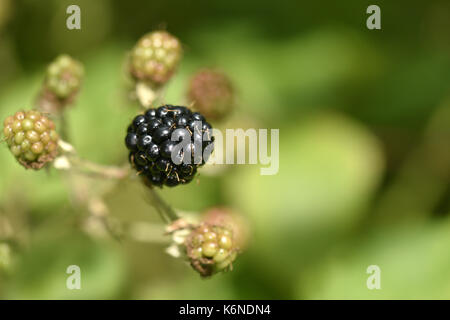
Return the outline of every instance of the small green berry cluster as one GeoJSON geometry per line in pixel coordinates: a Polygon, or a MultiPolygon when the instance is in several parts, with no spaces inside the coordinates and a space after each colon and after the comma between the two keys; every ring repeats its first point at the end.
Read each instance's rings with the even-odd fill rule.
{"type": "Polygon", "coordinates": [[[59,136],[55,130],[55,124],[49,118],[37,111],[34,110],[22,111],[17,112],[12,116],[7,117],[4,122],[3,134],[11,152],[21,165],[27,168],[31,168],[36,170],[41,168],[47,163],[53,160],[57,154],[57,148],[59,136]]]}
{"type": "Polygon", "coordinates": [[[64,54],[57,57],[47,68],[46,76],[44,82],[44,86],[45,90],[62,100],[69,99],[79,92],[84,72],[82,64],[65,54],[64,54]]]}
{"type": "Polygon", "coordinates": [[[194,108],[203,114],[208,118],[214,120],[221,120],[231,112],[234,102],[234,91],[230,79],[225,74],[213,70],[205,69],[198,72],[191,78],[188,93],[188,99],[193,102],[194,108]]]}
{"type": "Polygon", "coordinates": [[[192,231],[190,235],[186,238],[185,245],[187,251],[187,255],[193,268],[200,273],[201,276],[207,277],[221,271],[225,271],[231,269],[232,263],[236,258],[238,251],[235,245],[232,231],[225,227],[217,225],[211,225],[203,222],[201,225],[192,231]]]}
{"type": "Polygon", "coordinates": [[[170,79],[174,72],[182,56],[182,50],[181,45],[178,39],[165,31],[154,31],[143,36],[137,43],[130,54],[129,69],[130,73],[136,80],[148,83],[155,87],[162,85],[170,79]]]}

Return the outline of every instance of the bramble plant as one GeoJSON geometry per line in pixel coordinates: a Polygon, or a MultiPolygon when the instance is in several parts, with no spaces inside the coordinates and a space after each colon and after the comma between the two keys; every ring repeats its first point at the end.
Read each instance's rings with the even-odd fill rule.
{"type": "MultiPolygon", "coordinates": [[[[194,181],[198,169],[206,163],[214,148],[214,139],[211,125],[207,120],[210,115],[213,120],[221,120],[233,105],[233,93],[230,80],[223,74],[204,69],[192,79],[188,98],[196,110],[184,106],[164,104],[159,106],[153,103],[162,97],[163,89],[174,74],[182,55],[180,40],[165,31],[155,31],[142,36],[129,55],[127,71],[134,82],[137,96],[143,111],[135,116],[124,133],[124,154],[128,148],[129,164],[122,166],[106,166],[88,161],[79,157],[66,132],[65,110],[68,105],[75,104],[81,85],[84,73],[83,65],[68,55],[60,55],[49,65],[34,110],[19,111],[4,120],[4,140],[19,163],[26,168],[38,170],[47,167],[68,172],[72,175],[87,175],[100,179],[116,182],[133,177],[131,169],[134,169],[148,192],[149,201],[167,224],[166,231],[173,239],[168,251],[171,255],[184,259],[204,278],[219,272],[230,270],[243,243],[237,241],[240,232],[227,210],[220,210],[221,220],[207,215],[201,220],[184,217],[161,198],[155,188],[181,186],[194,181]]],[[[96,195],[84,200],[86,207],[94,217],[100,217],[106,230],[116,239],[133,238],[125,227],[115,226],[117,222],[111,217],[100,191],[96,195]]]]}

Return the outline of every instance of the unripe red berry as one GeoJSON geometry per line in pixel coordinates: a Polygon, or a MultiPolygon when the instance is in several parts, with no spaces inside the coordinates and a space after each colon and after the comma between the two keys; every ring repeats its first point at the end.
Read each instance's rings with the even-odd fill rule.
{"type": "Polygon", "coordinates": [[[188,93],[188,98],[193,104],[194,108],[203,114],[208,118],[214,120],[219,120],[223,118],[232,111],[234,104],[234,91],[230,79],[223,73],[212,70],[205,69],[195,74],[190,81],[188,93]]]}

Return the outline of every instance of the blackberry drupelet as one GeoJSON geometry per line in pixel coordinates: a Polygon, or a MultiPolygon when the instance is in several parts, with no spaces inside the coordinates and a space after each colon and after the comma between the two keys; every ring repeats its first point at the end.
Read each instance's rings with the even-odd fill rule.
{"type": "Polygon", "coordinates": [[[186,184],[192,181],[199,167],[205,164],[214,148],[212,132],[212,127],[201,114],[194,112],[183,106],[164,105],[157,108],[148,109],[144,114],[137,115],[129,125],[125,139],[125,144],[129,151],[129,162],[139,173],[147,185],[161,187],[165,185],[171,187],[181,184],[186,184]]]}
{"type": "Polygon", "coordinates": [[[54,122],[39,112],[34,110],[22,111],[17,112],[12,116],[7,117],[4,121],[4,125],[3,132],[7,143],[11,152],[21,165],[27,168],[31,168],[37,170],[41,168],[49,162],[53,161],[57,154],[58,136],[56,132],[54,122]]]}

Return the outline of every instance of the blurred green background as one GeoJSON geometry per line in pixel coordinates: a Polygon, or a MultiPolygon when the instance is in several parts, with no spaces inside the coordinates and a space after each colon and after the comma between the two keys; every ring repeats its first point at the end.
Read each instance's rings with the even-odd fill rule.
{"type": "Polygon", "coordinates": [[[69,192],[70,177],[55,170],[32,172],[19,167],[5,146],[0,145],[0,297],[11,299],[326,299],[450,299],[450,3],[446,1],[380,1],[382,30],[367,30],[366,25],[368,1],[212,1],[12,0],[0,0],[0,119],[20,109],[32,107],[47,65],[59,53],[68,53],[85,63],[86,77],[77,104],[68,111],[68,130],[81,156],[105,164],[122,164],[128,156],[122,141],[126,126],[139,109],[127,100],[124,58],[140,35],[162,27],[181,39],[186,51],[177,75],[170,83],[164,100],[172,104],[183,103],[189,77],[200,67],[217,67],[229,74],[238,90],[238,108],[227,122],[216,127],[237,127],[280,128],[280,170],[276,176],[260,176],[260,166],[232,166],[215,175],[200,173],[199,182],[161,192],[164,198],[177,208],[189,212],[201,212],[213,206],[228,206],[246,217],[252,233],[248,249],[234,264],[234,271],[203,281],[188,265],[167,255],[159,218],[148,202],[138,178],[112,186],[79,178],[75,181],[86,193],[104,190],[106,202],[117,225],[142,221],[155,227],[146,241],[112,239],[90,220],[87,210],[69,192]],[[66,267],[72,264],[81,266],[82,290],[66,290],[66,267]],[[81,9],[81,30],[66,30],[66,7],[77,3],[81,9]],[[381,269],[381,290],[367,290],[367,266],[378,265],[381,269]]]}

